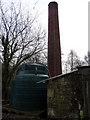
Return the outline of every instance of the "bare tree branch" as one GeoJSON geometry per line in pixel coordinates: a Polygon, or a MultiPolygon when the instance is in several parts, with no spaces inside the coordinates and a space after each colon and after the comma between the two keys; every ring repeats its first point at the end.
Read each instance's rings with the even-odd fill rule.
{"type": "Polygon", "coordinates": [[[3,83],[4,87],[8,86],[15,73],[15,72],[20,64],[25,61],[40,53],[41,51],[45,50],[46,42],[46,34],[45,30],[43,30],[41,26],[37,27],[34,25],[35,19],[37,17],[33,17],[29,16],[29,13],[25,15],[23,15],[21,9],[21,4],[18,10],[17,8],[16,8],[12,2],[10,9],[9,9],[4,12],[3,6],[1,5],[0,9],[1,13],[0,11],[2,17],[1,21],[0,38],[0,53],[2,50],[2,54],[0,54],[0,59],[2,60],[3,68],[3,83]]]}

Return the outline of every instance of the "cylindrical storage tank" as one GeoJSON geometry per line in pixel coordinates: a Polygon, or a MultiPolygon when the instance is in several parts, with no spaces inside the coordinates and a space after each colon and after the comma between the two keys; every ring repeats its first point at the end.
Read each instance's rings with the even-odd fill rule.
{"type": "Polygon", "coordinates": [[[11,106],[19,110],[26,111],[39,110],[46,109],[47,103],[47,88],[46,83],[40,82],[41,83],[36,83],[38,82],[48,78],[48,71],[46,66],[41,64],[31,63],[25,63],[21,65],[17,71],[15,78],[12,80],[11,85],[11,91],[10,102],[11,106]]]}

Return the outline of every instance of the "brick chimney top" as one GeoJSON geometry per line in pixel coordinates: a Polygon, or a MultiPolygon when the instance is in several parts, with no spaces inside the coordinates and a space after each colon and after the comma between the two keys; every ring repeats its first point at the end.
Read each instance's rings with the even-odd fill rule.
{"type": "Polygon", "coordinates": [[[56,7],[55,6],[57,7],[58,6],[57,2],[53,1],[48,4],[49,7],[54,7],[52,6],[56,7]]]}

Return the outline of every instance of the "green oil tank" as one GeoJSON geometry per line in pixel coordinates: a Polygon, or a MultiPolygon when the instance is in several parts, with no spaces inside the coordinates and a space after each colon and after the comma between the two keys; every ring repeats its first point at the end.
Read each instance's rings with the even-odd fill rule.
{"type": "Polygon", "coordinates": [[[38,110],[46,109],[47,105],[47,88],[46,83],[42,83],[42,82],[38,84],[39,81],[43,80],[48,78],[48,71],[46,66],[41,64],[35,63],[26,63],[22,64],[18,69],[15,77],[11,82],[10,99],[10,105],[16,109],[23,111],[27,111],[38,110]]]}

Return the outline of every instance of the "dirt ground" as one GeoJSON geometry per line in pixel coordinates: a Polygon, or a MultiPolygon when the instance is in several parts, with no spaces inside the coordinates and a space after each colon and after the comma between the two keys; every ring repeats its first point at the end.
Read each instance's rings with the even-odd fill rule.
{"type": "Polygon", "coordinates": [[[8,104],[4,104],[2,107],[2,120],[46,120],[46,113],[43,111],[42,111],[28,112],[28,113],[21,111],[19,111],[13,108],[8,104]]]}

